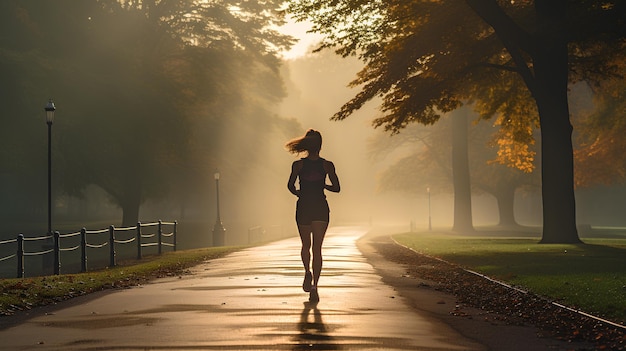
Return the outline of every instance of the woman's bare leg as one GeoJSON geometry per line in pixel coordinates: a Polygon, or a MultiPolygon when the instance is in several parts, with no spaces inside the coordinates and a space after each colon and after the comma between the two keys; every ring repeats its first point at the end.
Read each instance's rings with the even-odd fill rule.
{"type": "Polygon", "coordinates": [[[310,266],[311,256],[310,252],[311,248],[311,235],[312,229],[311,225],[298,225],[298,229],[300,236],[302,244],[301,253],[301,257],[305,272],[310,272],[310,266]]]}
{"type": "Polygon", "coordinates": [[[311,229],[313,240],[312,239],[313,269],[313,286],[317,288],[318,281],[320,277],[322,268],[323,261],[322,256],[322,246],[326,231],[328,227],[328,222],[317,221],[313,221],[311,225],[311,229]]]}

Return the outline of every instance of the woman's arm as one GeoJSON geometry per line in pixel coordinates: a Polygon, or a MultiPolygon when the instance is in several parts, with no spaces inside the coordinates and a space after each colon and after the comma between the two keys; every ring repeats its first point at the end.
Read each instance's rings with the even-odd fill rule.
{"type": "Polygon", "coordinates": [[[333,163],[329,161],[325,161],[324,163],[324,167],[328,175],[329,181],[330,179],[331,184],[326,184],[325,183],[324,188],[332,192],[340,192],[340,185],[338,177],[336,173],[335,168],[333,163]]]}
{"type": "Polygon", "coordinates": [[[299,197],[299,190],[297,190],[295,186],[295,182],[300,171],[302,167],[302,162],[300,161],[294,161],[292,165],[291,174],[290,174],[287,186],[290,192],[294,195],[299,197]]]}

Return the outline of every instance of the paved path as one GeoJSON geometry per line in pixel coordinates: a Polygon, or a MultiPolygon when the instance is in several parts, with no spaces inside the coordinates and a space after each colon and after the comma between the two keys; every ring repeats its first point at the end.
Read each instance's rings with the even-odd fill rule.
{"type": "Polygon", "coordinates": [[[445,324],[418,314],[390,287],[384,284],[373,268],[358,250],[354,242],[366,232],[363,228],[336,227],[330,229],[324,245],[325,262],[319,289],[321,301],[317,305],[309,304],[308,295],[301,290],[303,273],[299,256],[299,238],[294,238],[244,250],[194,267],[192,275],[158,280],[151,284],[101,295],[45,315],[36,316],[17,326],[0,331],[3,350],[318,350],[485,350],[482,346],[458,334],[445,324]]]}

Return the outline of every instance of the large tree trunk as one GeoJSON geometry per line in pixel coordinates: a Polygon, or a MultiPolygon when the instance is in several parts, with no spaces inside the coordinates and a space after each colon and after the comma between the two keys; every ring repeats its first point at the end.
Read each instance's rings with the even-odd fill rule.
{"type": "Polygon", "coordinates": [[[567,111],[567,102],[550,101],[539,104],[541,120],[542,157],[541,161],[542,171],[543,234],[541,243],[580,243],[576,227],[574,187],[573,176],[573,152],[571,138],[572,129],[567,111]]]}
{"type": "Polygon", "coordinates": [[[471,199],[471,186],[469,166],[468,145],[468,109],[465,106],[450,113],[452,134],[452,168],[454,191],[454,216],[453,231],[464,232],[473,231],[471,199]]]}
{"type": "Polygon", "coordinates": [[[514,212],[515,187],[509,186],[504,187],[499,187],[496,191],[495,196],[497,201],[499,214],[499,226],[506,227],[517,227],[518,225],[515,219],[514,212]]]}
{"type": "Polygon", "coordinates": [[[540,118],[542,149],[542,188],[543,210],[543,230],[542,243],[575,243],[580,242],[576,228],[575,207],[573,179],[573,151],[571,138],[572,128],[569,118],[567,91],[568,77],[568,59],[567,32],[565,28],[568,0],[535,0],[535,9],[538,17],[537,32],[527,36],[511,21],[494,0],[466,0],[473,10],[495,29],[507,49],[518,66],[520,75],[525,81],[537,104],[540,118]],[[532,56],[532,65],[526,67],[523,52],[532,56]]]}
{"type": "MultiPolygon", "coordinates": [[[[542,243],[580,243],[576,227],[573,167],[572,126],[570,122],[567,91],[568,79],[568,51],[566,42],[557,37],[551,38],[555,33],[545,34],[543,42],[537,46],[537,54],[533,57],[536,81],[536,85],[532,91],[536,100],[540,118],[541,132],[541,150],[543,218],[543,230],[542,243]]],[[[555,14],[554,9],[547,9],[546,20],[550,19],[555,14]]]]}

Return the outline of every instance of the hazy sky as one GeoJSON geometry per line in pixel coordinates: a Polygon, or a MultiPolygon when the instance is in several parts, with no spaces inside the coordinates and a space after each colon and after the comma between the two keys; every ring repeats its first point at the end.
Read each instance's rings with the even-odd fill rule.
{"type": "Polygon", "coordinates": [[[284,53],[283,56],[286,59],[293,59],[310,53],[310,46],[320,40],[321,36],[307,32],[310,28],[310,23],[306,22],[296,22],[292,20],[288,20],[288,24],[277,29],[284,34],[290,35],[299,39],[299,41],[289,51],[284,53]]]}
{"type": "MultiPolygon", "coordinates": [[[[319,130],[323,136],[322,157],[334,161],[342,186],[341,194],[327,194],[329,200],[333,225],[344,225],[350,223],[363,223],[396,220],[406,223],[407,229],[412,216],[417,221],[425,221],[427,217],[423,212],[423,206],[413,203],[414,199],[408,199],[398,194],[379,194],[378,189],[377,178],[385,165],[375,162],[367,156],[367,140],[382,131],[371,127],[371,120],[380,114],[376,102],[369,103],[344,121],[329,121],[330,117],[340,109],[341,105],[349,100],[357,93],[359,89],[346,87],[363,65],[354,58],[344,59],[327,50],[320,53],[310,53],[310,45],[315,43],[316,36],[306,35],[301,45],[287,55],[289,59],[285,64],[288,72],[285,78],[289,94],[280,106],[280,114],[284,117],[297,119],[303,128],[302,133],[309,128],[319,130]]],[[[289,34],[293,35],[305,33],[307,27],[298,23],[289,34]]],[[[295,158],[291,156],[284,158],[285,180],[291,163],[295,158]]],[[[291,206],[291,198],[285,199],[291,206]]]]}
{"type": "MultiPolygon", "coordinates": [[[[380,163],[376,163],[367,155],[368,151],[366,145],[369,139],[383,131],[371,127],[371,121],[380,114],[377,102],[369,103],[344,121],[330,121],[329,118],[346,102],[358,92],[358,88],[347,88],[348,84],[362,67],[362,63],[355,59],[343,59],[326,51],[314,55],[311,51],[313,46],[321,39],[320,35],[307,33],[311,25],[306,22],[295,22],[291,20],[285,26],[278,28],[281,32],[298,38],[299,42],[289,51],[284,54],[289,73],[287,78],[288,95],[281,105],[280,112],[284,117],[297,119],[304,129],[313,128],[321,131],[325,140],[321,156],[331,160],[335,163],[342,185],[342,192],[338,194],[328,194],[334,224],[346,224],[352,222],[373,222],[373,224],[390,221],[398,223],[405,223],[408,229],[410,221],[415,221],[418,226],[425,226],[428,219],[428,205],[426,196],[417,197],[396,193],[379,193],[378,188],[378,179],[380,174],[393,160],[387,159],[380,163]]],[[[448,195],[437,196],[432,204],[434,224],[439,225],[450,221],[451,199],[448,195]]],[[[284,160],[287,164],[292,158],[284,160]]]]}

